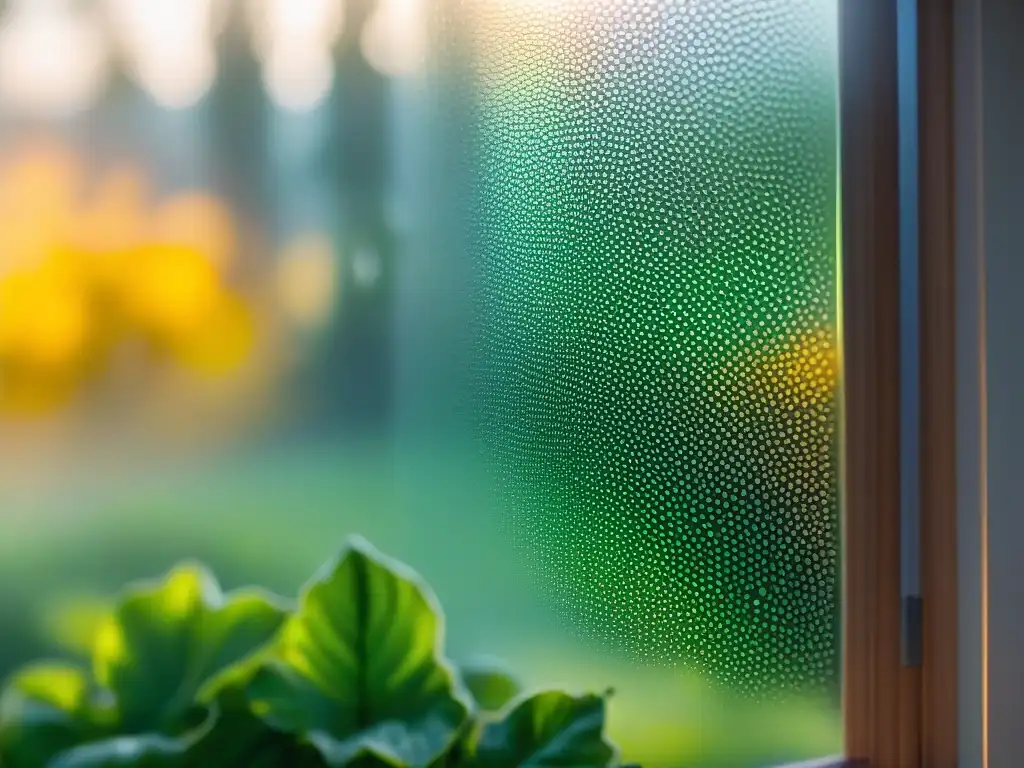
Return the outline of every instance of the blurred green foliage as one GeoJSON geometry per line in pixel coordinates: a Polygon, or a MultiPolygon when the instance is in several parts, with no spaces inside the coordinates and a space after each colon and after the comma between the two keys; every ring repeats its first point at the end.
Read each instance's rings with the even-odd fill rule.
{"type": "Polygon", "coordinates": [[[24,509],[24,515],[2,520],[0,559],[0,677],[27,662],[59,653],[85,660],[94,619],[121,584],[165,572],[182,559],[196,557],[214,570],[227,590],[258,583],[279,594],[293,594],[317,564],[332,556],[333,544],[357,531],[404,561],[414,564],[445,605],[448,651],[466,670],[469,687],[480,652],[494,653],[518,671],[526,688],[555,684],[570,691],[616,689],[610,708],[609,733],[628,759],[650,768],[749,768],[819,757],[839,751],[842,733],[839,711],[828,702],[793,698],[766,702],[741,696],[683,667],[638,664],[581,641],[572,627],[552,619],[525,553],[510,552],[508,539],[484,510],[493,509],[471,457],[431,442],[429,451],[403,445],[399,463],[383,461],[379,451],[354,452],[335,446],[249,455],[242,461],[224,461],[168,478],[166,466],[132,473],[111,491],[94,497],[85,492],[63,493],[53,503],[24,505],[5,495],[3,509],[24,509]]]}
{"type": "Polygon", "coordinates": [[[163,580],[128,588],[108,610],[98,611],[91,644],[91,670],[72,662],[39,662],[17,671],[0,697],[0,762],[12,768],[95,768],[106,766],[357,766],[500,768],[528,765],[610,766],[617,763],[617,752],[604,735],[605,699],[597,695],[574,696],[557,690],[521,696],[507,673],[476,668],[472,674],[475,689],[489,692],[487,706],[476,702],[458,671],[444,656],[441,614],[434,597],[417,575],[356,538],[304,588],[295,607],[265,592],[251,589],[225,594],[204,566],[179,564],[163,580]]]}

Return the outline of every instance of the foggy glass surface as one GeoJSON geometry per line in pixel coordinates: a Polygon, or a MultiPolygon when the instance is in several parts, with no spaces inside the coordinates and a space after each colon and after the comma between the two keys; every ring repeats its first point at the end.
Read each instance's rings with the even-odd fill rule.
{"type": "MultiPolygon", "coordinates": [[[[193,243],[220,276],[217,289],[243,309],[221,324],[188,317],[180,295],[159,318],[196,330],[184,341],[144,330],[86,333],[67,368],[30,366],[5,348],[0,311],[0,624],[15,629],[0,640],[0,672],[57,647],[52,614],[66,601],[109,592],[127,579],[156,576],[181,558],[205,558],[229,587],[256,581],[289,594],[353,532],[408,563],[432,585],[446,611],[449,654],[460,660],[484,654],[502,658],[531,685],[614,691],[610,730],[628,759],[650,767],[761,765],[839,752],[839,390],[835,3],[828,0],[441,0],[436,3],[346,0],[344,21],[328,45],[334,78],[316,98],[315,66],[272,88],[241,3],[233,4],[216,41],[217,75],[202,98],[184,109],[163,107],[121,58],[91,108],[67,119],[37,119],[9,105],[0,114],[0,181],[35,203],[0,208],[0,282],[58,254],[92,254],[94,235],[111,248],[138,228],[128,252],[193,243]],[[222,263],[210,206],[160,216],[178,196],[198,190],[230,215],[232,238],[222,263]],[[111,206],[112,235],[86,214],[105,199],[111,206]]],[[[59,309],[74,291],[43,268],[39,295],[59,309]]],[[[53,328],[32,331],[14,314],[15,335],[54,350],[53,328]]],[[[144,271],[126,292],[152,299],[158,279],[144,271]]],[[[130,256],[113,273],[135,274],[144,257],[130,256]]]]}

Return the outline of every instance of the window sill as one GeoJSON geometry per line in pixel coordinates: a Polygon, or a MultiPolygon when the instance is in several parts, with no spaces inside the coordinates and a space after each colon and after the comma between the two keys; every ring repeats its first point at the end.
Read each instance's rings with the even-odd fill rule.
{"type": "Polygon", "coordinates": [[[774,767],[777,768],[865,768],[862,761],[833,756],[826,758],[797,763],[791,763],[774,767]]]}

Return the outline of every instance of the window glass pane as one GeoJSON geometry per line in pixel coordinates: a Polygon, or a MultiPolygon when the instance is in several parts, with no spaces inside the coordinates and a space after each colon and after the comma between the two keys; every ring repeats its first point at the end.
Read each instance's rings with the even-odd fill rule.
{"type": "Polygon", "coordinates": [[[840,570],[836,0],[287,0],[261,3],[165,0],[81,3],[7,2],[0,38],[0,618],[0,673],[88,638],[88,609],[126,579],[157,576],[183,557],[207,560],[227,587],[256,582],[289,595],[354,532],[418,570],[446,610],[446,652],[457,661],[499,656],[530,685],[614,692],[608,725],[625,758],[648,767],[759,766],[840,752],[840,570]]]}

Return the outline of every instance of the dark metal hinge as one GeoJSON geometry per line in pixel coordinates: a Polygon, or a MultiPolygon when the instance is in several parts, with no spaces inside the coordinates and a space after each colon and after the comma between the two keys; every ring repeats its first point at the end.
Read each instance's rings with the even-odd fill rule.
{"type": "Polygon", "coordinates": [[[921,597],[916,595],[904,596],[902,603],[902,662],[904,666],[913,667],[918,667],[922,664],[923,646],[923,601],[921,597]]]}

